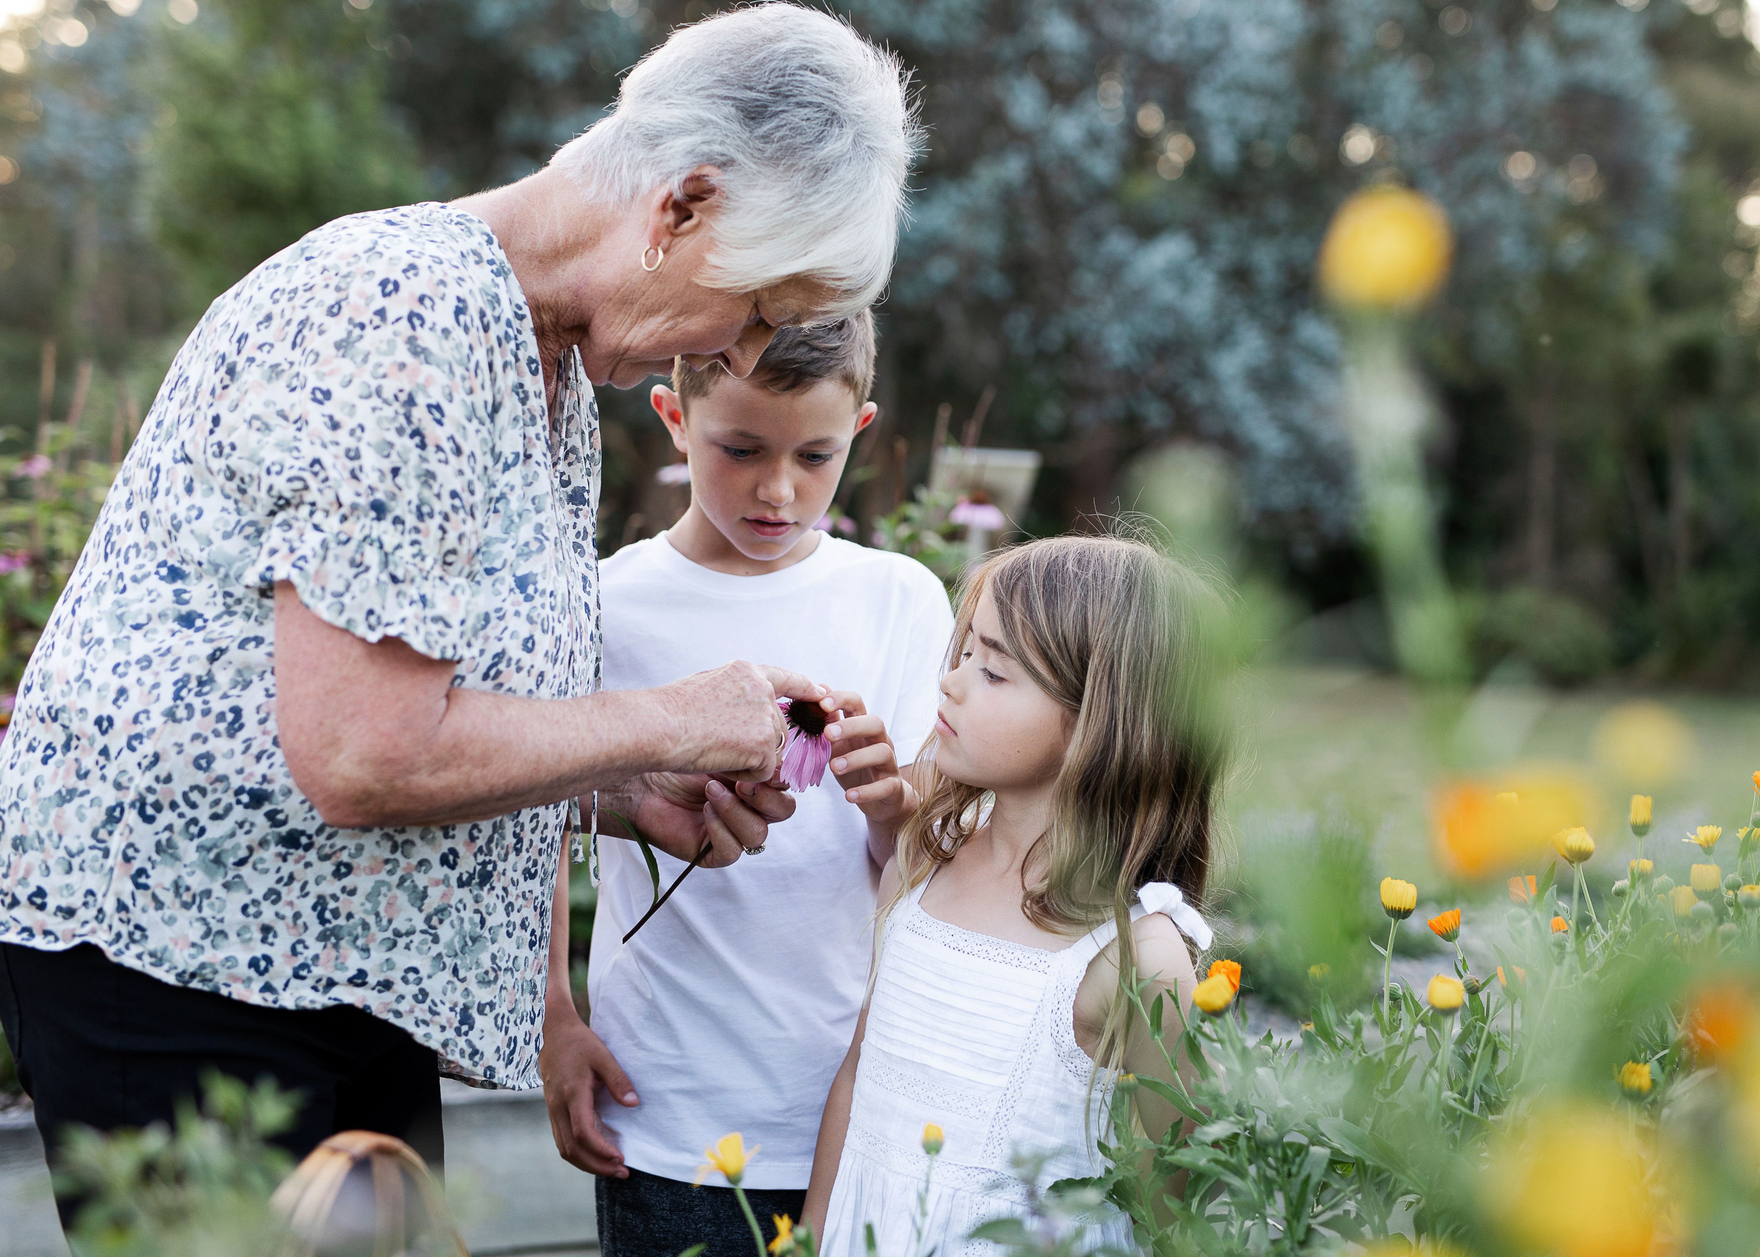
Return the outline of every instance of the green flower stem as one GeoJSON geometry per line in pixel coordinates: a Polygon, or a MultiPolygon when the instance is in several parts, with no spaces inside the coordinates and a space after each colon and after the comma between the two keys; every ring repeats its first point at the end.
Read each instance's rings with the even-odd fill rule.
{"type": "Polygon", "coordinates": [[[736,1183],[732,1183],[733,1190],[753,1234],[758,1257],[768,1257],[767,1249],[760,1226],[742,1188],[736,1183]]]}
{"type": "Polygon", "coordinates": [[[1384,962],[1384,1015],[1390,1015],[1391,1009],[1391,962],[1393,946],[1399,923],[1399,918],[1392,918],[1384,962]]]}

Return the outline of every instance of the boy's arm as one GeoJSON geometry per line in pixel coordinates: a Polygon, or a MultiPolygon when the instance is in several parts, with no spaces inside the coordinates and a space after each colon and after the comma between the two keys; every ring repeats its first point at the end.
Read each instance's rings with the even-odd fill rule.
{"type": "Polygon", "coordinates": [[[855,1079],[864,1035],[867,1010],[865,1006],[858,1019],[850,1048],[832,1083],[823,1114],[814,1156],[810,1182],[803,1209],[804,1219],[811,1227],[814,1237],[822,1243],[826,1216],[847,1132],[855,1079]]]}
{"type": "Polygon", "coordinates": [[[604,1087],[619,1103],[631,1108],[638,1102],[632,1084],[605,1044],[581,1019],[575,1007],[568,973],[570,844],[563,844],[553,903],[540,1068],[545,1101],[559,1155],[578,1168],[593,1174],[622,1178],[628,1175],[621,1153],[598,1121],[595,1105],[598,1091],[604,1087]]]}

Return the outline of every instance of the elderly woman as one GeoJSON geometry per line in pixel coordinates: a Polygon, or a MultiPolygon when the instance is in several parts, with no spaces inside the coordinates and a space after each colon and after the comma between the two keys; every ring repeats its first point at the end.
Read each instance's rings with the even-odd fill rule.
{"type": "MultiPolygon", "coordinates": [[[[779,761],[778,696],[819,697],[809,679],[741,663],[650,692],[594,693],[599,653],[595,534],[601,452],[593,385],[631,387],[680,356],[746,376],[778,327],[861,309],[887,280],[914,134],[897,65],[829,16],[774,3],[680,29],[627,77],[614,110],[524,182],[459,201],[362,214],[330,223],[270,260],[216,301],[178,355],[27,672],[0,759],[0,1015],[50,1146],[69,1121],[108,1129],[169,1118],[206,1069],[273,1078],[304,1095],[293,1151],[349,1126],[405,1135],[438,1156],[438,1071],[494,1087],[537,1085],[555,883],[572,799],[595,794],[686,859],[708,841],[719,865],[763,844],[767,825],[793,808],[768,782],[779,761]]],[[[568,1008],[563,1075],[590,1094],[593,1040],[568,1008]]]]}

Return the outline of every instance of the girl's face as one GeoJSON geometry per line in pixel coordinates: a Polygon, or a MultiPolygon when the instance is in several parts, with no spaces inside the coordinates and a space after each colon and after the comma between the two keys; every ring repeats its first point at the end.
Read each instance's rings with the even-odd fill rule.
{"type": "Polygon", "coordinates": [[[945,699],[938,711],[935,763],[942,773],[963,784],[993,791],[1047,788],[1056,779],[1068,750],[1074,715],[1044,692],[1004,647],[990,593],[986,590],[981,596],[955,668],[942,679],[940,687],[945,699]]]}

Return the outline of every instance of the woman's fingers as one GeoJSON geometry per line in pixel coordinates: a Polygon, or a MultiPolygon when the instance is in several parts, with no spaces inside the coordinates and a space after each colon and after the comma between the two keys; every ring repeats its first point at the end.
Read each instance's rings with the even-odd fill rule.
{"type": "Polygon", "coordinates": [[[767,677],[776,698],[802,699],[808,701],[817,701],[827,695],[828,688],[797,673],[770,665],[757,665],[759,671],[767,677]]]}
{"type": "Polygon", "coordinates": [[[760,814],[769,823],[776,823],[788,819],[793,815],[797,805],[794,797],[778,780],[766,783],[740,783],[735,791],[745,804],[760,814]]]}
{"type": "Polygon", "coordinates": [[[749,853],[765,844],[768,835],[769,821],[764,815],[750,807],[737,794],[720,799],[711,796],[708,812],[713,821],[738,847],[741,853],[749,853]]]}
{"type": "Polygon", "coordinates": [[[711,780],[707,787],[708,798],[702,810],[705,837],[712,847],[712,853],[702,861],[705,867],[716,868],[726,867],[734,863],[745,853],[746,845],[741,843],[727,821],[727,813],[748,811],[733,792],[719,781],[711,780]]]}

